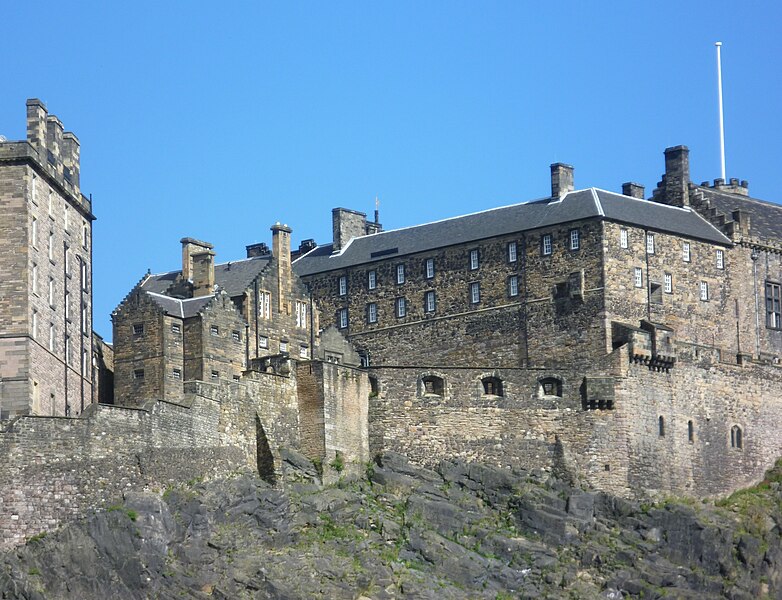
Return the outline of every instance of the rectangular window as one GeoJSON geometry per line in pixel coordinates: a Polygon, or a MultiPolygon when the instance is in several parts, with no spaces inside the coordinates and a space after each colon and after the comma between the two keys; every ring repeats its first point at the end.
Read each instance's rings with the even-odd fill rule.
{"type": "Polygon", "coordinates": [[[543,255],[547,256],[552,254],[552,238],[551,234],[544,234],[541,239],[541,250],[543,255]]]}
{"type": "Polygon", "coordinates": [[[347,328],[348,324],[348,308],[343,308],[338,310],[338,327],[342,329],[347,328]]]}
{"type": "Polygon", "coordinates": [[[37,295],[38,293],[38,269],[37,264],[34,263],[32,267],[31,280],[32,278],[32,292],[37,295]]]}
{"type": "Polygon", "coordinates": [[[53,190],[50,188],[48,191],[48,213],[51,217],[53,210],[53,190]]]}
{"type": "Polygon", "coordinates": [[[781,289],[779,284],[766,282],[766,324],[768,328],[777,329],[782,329],[782,308],[780,307],[781,293],[781,289]]]}
{"type": "Polygon", "coordinates": [[[66,335],[65,338],[65,357],[66,363],[70,365],[71,363],[71,343],[70,336],[66,335]]]}
{"type": "Polygon", "coordinates": [[[404,264],[398,264],[396,267],[397,280],[397,284],[404,284],[405,282],[405,268],[404,264]]]}
{"type": "Polygon", "coordinates": [[[38,327],[38,316],[37,311],[33,310],[32,317],[32,327],[31,325],[33,339],[37,339],[38,327]]]}
{"type": "Polygon", "coordinates": [[[514,297],[518,296],[519,291],[518,284],[518,276],[514,275],[509,277],[508,282],[508,293],[510,297],[514,297]]]}
{"type": "Polygon", "coordinates": [[[85,223],[83,223],[82,228],[82,246],[87,249],[88,241],[88,225],[85,223]]]}
{"type": "Polygon", "coordinates": [[[270,319],[270,307],[271,303],[270,298],[270,292],[263,291],[259,293],[259,317],[265,319],[270,319]]]}
{"type": "Polygon", "coordinates": [[[65,270],[66,276],[71,276],[71,254],[70,249],[66,246],[64,254],[65,270]]]}
{"type": "Polygon", "coordinates": [[[296,323],[297,327],[302,328],[307,328],[307,304],[302,301],[296,301],[296,323]]]}
{"type": "Polygon", "coordinates": [[[219,327],[215,325],[211,325],[210,328],[210,335],[215,336],[219,336],[219,327]]]}
{"type": "Polygon", "coordinates": [[[69,207],[66,202],[64,206],[64,228],[67,232],[69,230],[70,220],[70,214],[69,207]]]}
{"type": "Polygon", "coordinates": [[[664,278],[664,289],[665,293],[671,294],[673,290],[672,279],[672,274],[670,273],[665,273],[664,278]]]}
{"type": "Polygon", "coordinates": [[[470,270],[477,270],[479,267],[479,249],[474,249],[470,251],[470,270]]]}
{"type": "Polygon", "coordinates": [[[654,234],[650,233],[646,233],[646,250],[648,254],[655,254],[655,245],[654,234]]]}
{"type": "Polygon", "coordinates": [[[643,286],[643,280],[642,269],[638,267],[637,266],[634,270],[634,283],[635,287],[640,288],[643,286]]]}
{"type": "Polygon", "coordinates": [[[425,276],[428,280],[434,278],[435,272],[434,258],[430,258],[426,259],[425,266],[425,276]]]}
{"type": "Polygon", "coordinates": [[[231,335],[234,342],[241,342],[241,335],[240,331],[237,330],[233,330],[231,335]]]}
{"type": "Polygon", "coordinates": [[[50,231],[48,239],[48,256],[49,260],[53,261],[54,259],[54,233],[50,231]]]}
{"type": "Polygon", "coordinates": [[[33,247],[37,249],[38,233],[38,223],[37,218],[33,217],[32,219],[31,236],[31,242],[33,247]]]}
{"type": "Polygon", "coordinates": [[[304,345],[300,345],[300,357],[305,358],[309,357],[308,356],[308,347],[304,345]]]}
{"type": "Polygon", "coordinates": [[[172,377],[177,380],[181,380],[182,374],[181,369],[179,368],[173,368],[172,373],[172,377]]]}
{"type": "Polygon", "coordinates": [[[700,300],[703,301],[708,301],[709,299],[709,293],[708,282],[702,281],[700,283],[700,300]]]}
{"type": "Polygon", "coordinates": [[[181,332],[181,325],[178,323],[172,323],[171,328],[171,332],[175,334],[180,334],[181,332]]]}
{"type": "Polygon", "coordinates": [[[238,382],[241,380],[241,376],[239,375],[233,375],[232,377],[233,381],[238,382]]]}
{"type": "Polygon", "coordinates": [[[88,324],[87,307],[86,303],[82,302],[81,315],[81,327],[82,333],[86,335],[89,330],[88,324]]]}
{"type": "Polygon", "coordinates": [[[64,314],[66,319],[69,320],[70,318],[70,302],[69,297],[70,293],[66,290],[64,294],[64,314]]]}
{"type": "Polygon", "coordinates": [[[377,285],[377,275],[375,270],[370,270],[368,273],[368,290],[372,290],[376,289],[377,285]]]}
{"type": "Polygon", "coordinates": [[[264,349],[268,349],[268,337],[266,336],[261,335],[260,337],[259,335],[259,347],[264,349]]]}
{"type": "Polygon", "coordinates": [[[690,243],[688,242],[684,242],[682,248],[682,258],[684,262],[690,262],[691,258],[690,247],[690,243]]]}
{"type": "Polygon", "coordinates": [[[719,249],[717,250],[716,251],[716,265],[718,269],[724,269],[724,251],[720,249],[719,249]]]}
{"type": "Polygon", "coordinates": [[[367,323],[377,323],[377,303],[369,303],[367,306],[367,323]]]}
{"type": "Polygon", "coordinates": [[[338,292],[340,296],[345,296],[347,293],[347,277],[343,275],[338,278],[338,292]]]}
{"type": "Polygon", "coordinates": [[[82,351],[81,362],[81,373],[82,377],[86,377],[87,375],[88,356],[88,352],[85,350],[82,351]]]}
{"type": "Polygon", "coordinates": [[[406,298],[397,298],[395,304],[396,302],[396,315],[398,318],[402,318],[406,316],[406,298]]]}
{"type": "Polygon", "coordinates": [[[577,228],[570,231],[570,250],[578,250],[580,247],[580,232],[577,228]]]}
{"type": "Polygon", "coordinates": [[[49,332],[49,350],[50,352],[54,352],[55,348],[55,328],[54,324],[50,323],[49,332]]]}
{"type": "Polygon", "coordinates": [[[425,312],[431,313],[435,312],[436,308],[436,297],[434,291],[427,291],[425,294],[425,302],[424,306],[425,312]]]}
{"type": "Polygon", "coordinates": [[[80,267],[81,285],[82,291],[87,291],[87,264],[85,260],[80,260],[80,267]]]}
{"type": "Polygon", "coordinates": [[[508,243],[507,247],[508,257],[508,262],[513,263],[517,261],[517,242],[513,241],[513,242],[508,243]]]}
{"type": "Polygon", "coordinates": [[[32,203],[37,205],[37,176],[34,172],[32,175],[31,188],[31,197],[32,203]]]}
{"type": "Polygon", "coordinates": [[[144,334],[144,324],[142,323],[135,323],[137,324],[133,324],[133,335],[136,336],[140,336],[144,334]]]}
{"type": "Polygon", "coordinates": [[[286,352],[288,352],[288,342],[283,340],[281,340],[280,343],[280,351],[281,353],[286,352]]]}
{"type": "Polygon", "coordinates": [[[479,282],[470,283],[470,299],[471,303],[476,304],[480,302],[480,286],[479,282]]]}
{"type": "Polygon", "coordinates": [[[620,247],[624,249],[628,249],[628,233],[627,229],[622,228],[621,230],[620,228],[620,247]]]}
{"type": "Polygon", "coordinates": [[[220,376],[219,372],[215,370],[212,370],[211,373],[211,380],[218,380],[220,376]]]}
{"type": "Polygon", "coordinates": [[[54,283],[54,279],[50,277],[49,279],[48,286],[48,298],[49,304],[53,309],[54,307],[54,290],[55,288],[54,283]]]}
{"type": "Polygon", "coordinates": [[[145,373],[144,369],[134,369],[133,374],[133,379],[136,380],[143,380],[145,377],[145,373]]]}

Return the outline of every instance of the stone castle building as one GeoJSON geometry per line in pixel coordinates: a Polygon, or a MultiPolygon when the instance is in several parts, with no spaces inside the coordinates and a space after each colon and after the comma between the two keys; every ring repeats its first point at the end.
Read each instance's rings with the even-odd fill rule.
{"type": "Polygon", "coordinates": [[[3,248],[0,260],[0,420],[19,414],[54,415],[76,415],[97,399],[93,391],[92,284],[92,203],[80,190],[80,145],[77,136],[64,130],[62,122],[48,111],[40,99],[27,100],[27,139],[22,141],[6,141],[0,137],[0,238],[3,248]]]}

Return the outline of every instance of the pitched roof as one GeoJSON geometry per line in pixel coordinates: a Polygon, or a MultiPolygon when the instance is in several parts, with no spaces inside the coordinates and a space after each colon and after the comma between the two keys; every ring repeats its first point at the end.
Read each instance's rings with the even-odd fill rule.
{"type": "Polygon", "coordinates": [[[493,237],[591,218],[605,219],[730,246],[730,240],[695,211],[689,208],[678,208],[594,188],[568,192],[563,198],[546,198],[525,203],[512,205],[410,227],[382,232],[352,239],[339,253],[332,254],[332,244],[321,245],[294,261],[293,268],[298,275],[304,276],[375,261],[493,237]]]}
{"type": "MultiPolygon", "coordinates": [[[[271,256],[262,256],[219,264],[215,264],[215,283],[226,292],[229,296],[233,297],[243,294],[257,275],[261,273],[271,260],[271,256]]],[[[152,275],[145,280],[140,287],[146,291],[164,295],[168,289],[177,279],[181,274],[181,270],[152,275]]]]}
{"type": "Polygon", "coordinates": [[[188,299],[179,299],[152,292],[147,292],[148,296],[169,315],[184,318],[195,316],[215,297],[212,295],[188,299]]]}
{"type": "Polygon", "coordinates": [[[721,191],[706,187],[698,187],[699,191],[707,198],[711,207],[730,218],[735,210],[746,211],[750,216],[750,235],[759,239],[782,241],[782,206],[769,202],[737,194],[721,191]]]}

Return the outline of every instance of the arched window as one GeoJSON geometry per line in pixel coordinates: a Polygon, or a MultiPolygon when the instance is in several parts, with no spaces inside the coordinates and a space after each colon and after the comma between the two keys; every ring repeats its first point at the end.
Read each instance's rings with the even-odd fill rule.
{"type": "Polygon", "coordinates": [[[438,396],[442,397],[444,394],[444,380],[440,377],[433,375],[429,375],[421,378],[421,394],[424,396],[438,396]]]}
{"type": "Polygon", "coordinates": [[[660,437],[663,437],[665,434],[665,423],[664,418],[663,416],[659,416],[658,423],[658,432],[660,437]]]}
{"type": "Polygon", "coordinates": [[[560,379],[556,377],[547,377],[539,380],[539,396],[553,396],[562,397],[562,383],[560,379]]]}
{"type": "Polygon", "coordinates": [[[693,421],[689,419],[688,424],[688,441],[691,443],[695,442],[694,441],[694,428],[693,421]]]}
{"type": "Polygon", "coordinates": [[[743,434],[742,429],[738,425],[734,425],[731,429],[731,447],[742,449],[743,447],[743,434]]]}
{"type": "Polygon", "coordinates": [[[482,380],[483,391],[485,395],[504,396],[503,384],[502,380],[497,377],[484,377],[482,380]]]}

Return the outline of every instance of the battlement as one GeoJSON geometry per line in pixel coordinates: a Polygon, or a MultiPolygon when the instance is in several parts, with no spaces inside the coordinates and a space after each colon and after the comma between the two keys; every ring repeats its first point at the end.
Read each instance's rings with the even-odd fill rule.
{"type": "Polygon", "coordinates": [[[701,187],[708,188],[723,192],[737,194],[744,196],[748,196],[748,180],[740,180],[737,178],[730,178],[727,184],[724,179],[716,178],[710,185],[709,181],[705,181],[700,184],[701,187]]]}

